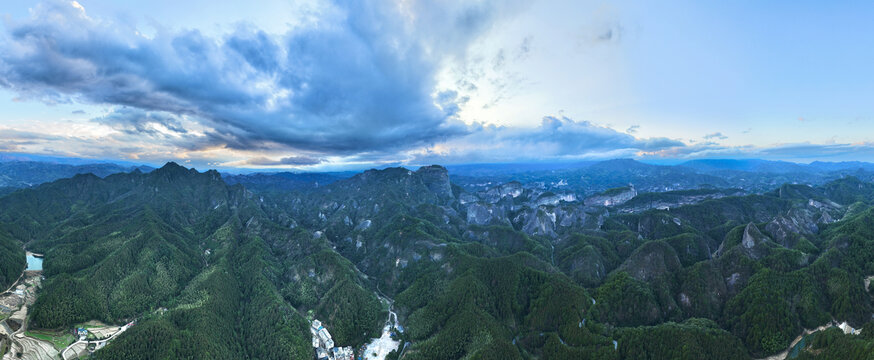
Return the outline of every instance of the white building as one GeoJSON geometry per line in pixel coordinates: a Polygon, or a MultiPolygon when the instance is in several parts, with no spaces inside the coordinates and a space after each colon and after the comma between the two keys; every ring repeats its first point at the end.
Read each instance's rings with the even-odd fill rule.
{"type": "Polygon", "coordinates": [[[318,335],[325,348],[330,349],[334,347],[334,342],[329,332],[325,328],[321,328],[318,333],[318,335]]]}
{"type": "Polygon", "coordinates": [[[313,336],[317,336],[318,331],[323,327],[320,321],[318,320],[313,320],[310,330],[313,336]]]}
{"type": "Polygon", "coordinates": [[[351,347],[339,347],[333,349],[334,360],[354,360],[354,353],[351,347]]]}
{"type": "Polygon", "coordinates": [[[353,353],[351,347],[343,348],[334,348],[335,345],[331,335],[319,320],[313,320],[310,330],[312,335],[312,345],[315,349],[317,359],[324,359],[335,360],[339,359],[348,360],[354,360],[353,353]]]}

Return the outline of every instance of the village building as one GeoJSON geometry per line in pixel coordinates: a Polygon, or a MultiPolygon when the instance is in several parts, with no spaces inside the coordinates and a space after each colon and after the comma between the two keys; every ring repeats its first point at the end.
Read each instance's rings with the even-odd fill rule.
{"type": "Polygon", "coordinates": [[[353,348],[351,347],[336,347],[331,335],[319,320],[313,320],[311,324],[310,331],[312,335],[312,345],[315,351],[316,360],[355,360],[353,348]]]}

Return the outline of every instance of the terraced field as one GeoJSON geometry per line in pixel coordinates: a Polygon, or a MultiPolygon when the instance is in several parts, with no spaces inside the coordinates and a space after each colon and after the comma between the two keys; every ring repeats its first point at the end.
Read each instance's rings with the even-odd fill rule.
{"type": "MultiPolygon", "coordinates": [[[[26,337],[17,337],[17,342],[24,348],[20,359],[25,360],[38,360],[55,359],[59,356],[59,352],[52,343],[45,341],[24,336],[26,337]]],[[[12,358],[10,354],[7,354],[7,357],[12,358]]]]}
{"type": "Polygon", "coordinates": [[[65,332],[52,332],[37,330],[33,330],[31,331],[27,331],[24,335],[45,341],[51,343],[59,352],[71,344],[75,341],[75,337],[71,333],[65,332]]]}

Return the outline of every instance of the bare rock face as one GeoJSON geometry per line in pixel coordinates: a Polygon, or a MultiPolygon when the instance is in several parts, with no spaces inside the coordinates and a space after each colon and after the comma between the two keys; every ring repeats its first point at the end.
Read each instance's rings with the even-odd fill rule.
{"type": "Polygon", "coordinates": [[[470,224],[482,225],[495,224],[509,224],[509,221],[506,217],[506,213],[503,207],[485,203],[478,202],[474,203],[468,204],[467,211],[467,223],[470,224]]]}
{"type": "Polygon", "coordinates": [[[355,230],[362,231],[363,231],[371,227],[372,221],[368,219],[364,219],[366,220],[362,220],[356,227],[355,230]]]}
{"type": "MultiPolygon", "coordinates": [[[[587,206],[573,193],[562,193],[544,192],[537,189],[526,188],[520,183],[514,181],[491,187],[486,190],[473,193],[461,192],[458,196],[458,202],[461,206],[460,213],[466,214],[467,224],[484,225],[510,225],[529,235],[539,235],[555,238],[573,231],[585,229],[599,229],[611,212],[602,205],[596,206],[587,206]]],[[[636,195],[636,191],[629,187],[622,189],[616,189],[609,193],[613,201],[625,201],[636,195]]]]}
{"type": "MultiPolygon", "coordinates": [[[[772,246],[776,246],[770,238],[763,234],[755,224],[751,222],[746,225],[743,233],[737,248],[739,248],[744,255],[754,259],[758,259],[767,255],[770,251],[772,246]]],[[[715,257],[722,257],[735,248],[733,245],[735,240],[727,236],[713,255],[715,257]]]]}
{"type": "Polygon", "coordinates": [[[428,189],[436,194],[441,198],[447,199],[450,198],[454,198],[447,169],[439,165],[423,166],[415,172],[421,176],[423,182],[428,188],[428,189]]]}
{"type": "Polygon", "coordinates": [[[483,225],[488,224],[491,220],[491,209],[486,205],[478,203],[472,203],[467,209],[467,222],[470,224],[483,225]]]}
{"type": "Polygon", "coordinates": [[[761,232],[755,224],[749,223],[746,227],[743,234],[741,245],[743,252],[752,259],[759,259],[766,256],[770,252],[772,244],[771,239],[761,233],[761,232]]]}
{"type": "Polygon", "coordinates": [[[828,212],[824,211],[823,211],[818,221],[819,223],[828,224],[832,223],[836,221],[828,212]]]}
{"type": "Polygon", "coordinates": [[[784,216],[779,216],[765,226],[765,229],[774,236],[774,240],[781,245],[785,247],[792,247],[788,242],[792,234],[803,233],[807,233],[798,226],[797,222],[784,216]]]}
{"type": "Polygon", "coordinates": [[[746,227],[744,231],[742,241],[742,245],[747,249],[751,249],[763,241],[764,241],[765,237],[760,231],[753,223],[749,223],[746,227]]]}
{"type": "Polygon", "coordinates": [[[558,221],[558,226],[566,228],[578,226],[583,226],[586,224],[588,217],[586,213],[583,208],[579,207],[561,207],[556,209],[556,213],[558,221]]]}
{"type": "Polygon", "coordinates": [[[584,202],[586,206],[615,206],[620,205],[632,199],[638,194],[633,185],[630,185],[624,188],[620,188],[609,190],[601,194],[586,198],[584,202]]]}
{"type": "Polygon", "coordinates": [[[574,194],[554,194],[550,195],[544,195],[539,197],[533,204],[537,206],[549,205],[553,206],[558,205],[563,201],[568,202],[573,202],[577,199],[574,194]]]}
{"type": "Polygon", "coordinates": [[[555,231],[556,225],[556,214],[555,212],[544,207],[541,207],[536,209],[530,209],[527,211],[521,213],[514,218],[514,222],[522,224],[522,231],[529,235],[540,235],[554,238],[558,236],[555,231]]]}
{"type": "Polygon", "coordinates": [[[514,199],[522,195],[525,191],[521,183],[514,181],[512,181],[489,189],[481,194],[482,200],[492,203],[496,203],[506,198],[514,199]]]}
{"type": "Polygon", "coordinates": [[[469,203],[471,203],[479,201],[479,198],[475,195],[470,193],[464,192],[459,195],[459,200],[460,204],[465,205],[469,203]]]}
{"type": "Polygon", "coordinates": [[[843,212],[840,206],[836,204],[827,202],[821,202],[811,199],[803,206],[798,206],[791,209],[784,214],[778,216],[766,225],[765,229],[772,235],[775,242],[787,248],[791,248],[795,245],[793,239],[797,234],[805,235],[814,234],[819,231],[820,225],[835,222],[833,215],[838,215],[843,212]]]}

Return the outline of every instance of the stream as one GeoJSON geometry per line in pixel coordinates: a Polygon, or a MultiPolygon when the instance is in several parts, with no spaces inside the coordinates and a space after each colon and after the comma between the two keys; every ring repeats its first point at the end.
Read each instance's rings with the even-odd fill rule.
{"type": "MultiPolygon", "coordinates": [[[[403,334],[404,329],[398,320],[397,314],[393,310],[393,299],[389,298],[383,294],[379,290],[377,285],[377,290],[375,293],[379,299],[389,304],[388,315],[380,337],[372,339],[370,343],[366,344],[363,356],[364,360],[384,360],[389,353],[400,349],[400,341],[392,339],[395,330],[403,334]]],[[[410,343],[406,343],[401,351],[407,347],[410,343]]]]}

